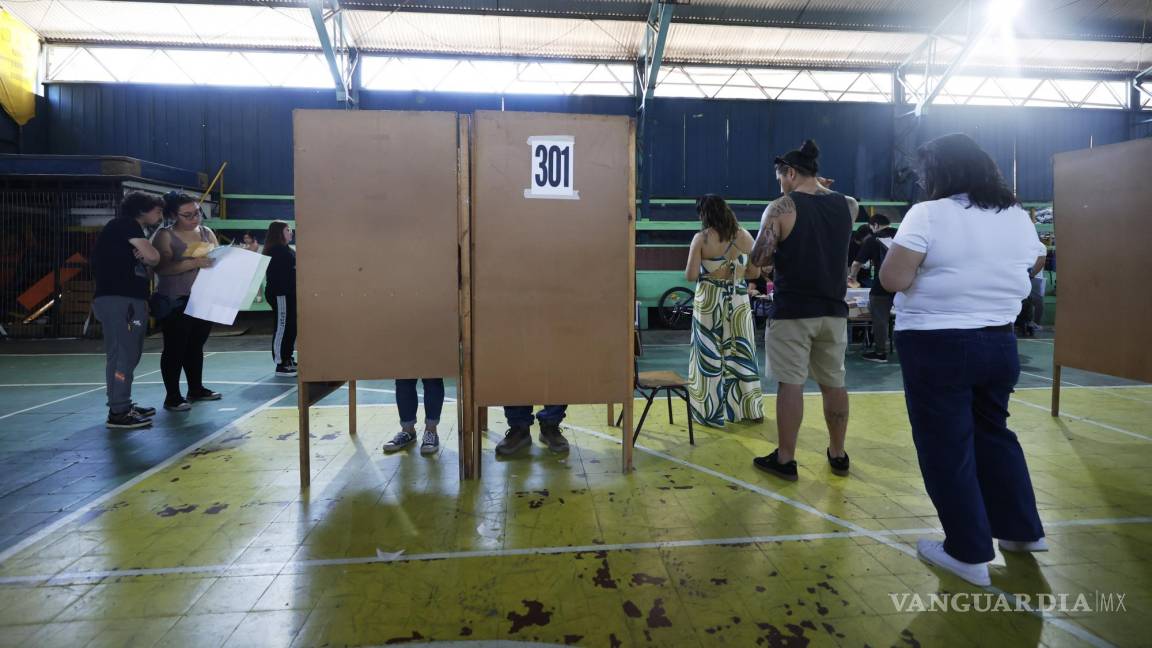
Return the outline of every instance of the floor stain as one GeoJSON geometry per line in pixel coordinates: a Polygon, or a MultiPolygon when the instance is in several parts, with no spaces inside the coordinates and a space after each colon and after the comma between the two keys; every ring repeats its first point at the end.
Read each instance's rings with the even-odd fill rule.
{"type": "Polygon", "coordinates": [[[608,589],[618,589],[617,581],[612,577],[610,568],[608,564],[607,560],[603,560],[602,565],[597,571],[592,581],[596,586],[608,589]]]}
{"type": "Polygon", "coordinates": [[[901,631],[901,638],[903,642],[912,648],[921,648],[921,644],[910,630],[905,629],[901,631]]]}
{"type": "Polygon", "coordinates": [[[772,624],[764,623],[757,623],[758,627],[768,633],[756,639],[757,645],[766,645],[770,648],[802,648],[810,644],[810,639],[805,637],[803,628],[792,624],[785,625],[790,634],[785,634],[772,624]]]}
{"type": "Polygon", "coordinates": [[[632,575],[631,582],[632,584],[637,586],[647,584],[658,585],[664,585],[667,581],[667,579],[663,577],[653,576],[642,573],[636,573],[632,575]]]}
{"type": "Polygon", "coordinates": [[[181,507],[176,507],[168,506],[158,512],[157,515],[161,517],[172,517],[184,513],[190,513],[198,508],[196,507],[198,506],[189,504],[181,507]]]}
{"type": "Polygon", "coordinates": [[[652,609],[649,612],[647,619],[647,624],[649,628],[666,627],[671,627],[673,622],[668,618],[663,605],[663,599],[655,599],[652,609]]]}
{"type": "Polygon", "coordinates": [[[397,637],[389,639],[384,642],[387,645],[402,644],[421,640],[425,638],[419,632],[413,631],[411,637],[397,637]]]}
{"type": "Polygon", "coordinates": [[[530,626],[545,626],[549,624],[552,616],[552,612],[546,612],[542,603],[538,601],[530,600],[521,600],[522,604],[528,609],[523,615],[512,610],[505,617],[513,623],[508,633],[515,633],[524,628],[530,626]]]}

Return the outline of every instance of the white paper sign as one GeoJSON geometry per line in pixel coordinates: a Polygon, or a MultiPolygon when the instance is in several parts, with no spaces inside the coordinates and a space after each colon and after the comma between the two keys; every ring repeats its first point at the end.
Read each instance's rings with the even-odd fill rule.
{"type": "Polygon", "coordinates": [[[533,136],[528,139],[531,162],[531,178],[529,188],[524,191],[525,198],[579,200],[579,192],[574,189],[574,136],[554,135],[552,136],[533,136]]]}
{"type": "Polygon", "coordinates": [[[193,284],[185,313],[193,317],[226,325],[233,324],[239,311],[250,306],[263,279],[270,259],[266,256],[238,247],[229,246],[216,248],[208,256],[216,261],[212,267],[200,269],[193,284]]]}

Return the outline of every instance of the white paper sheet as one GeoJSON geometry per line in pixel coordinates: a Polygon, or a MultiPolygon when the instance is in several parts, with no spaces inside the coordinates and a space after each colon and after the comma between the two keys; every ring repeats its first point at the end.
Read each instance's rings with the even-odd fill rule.
{"type": "Polygon", "coordinates": [[[225,246],[212,251],[208,256],[216,261],[211,268],[201,268],[193,285],[185,313],[193,317],[232,326],[239,311],[250,306],[265,275],[269,257],[239,247],[225,246]]]}

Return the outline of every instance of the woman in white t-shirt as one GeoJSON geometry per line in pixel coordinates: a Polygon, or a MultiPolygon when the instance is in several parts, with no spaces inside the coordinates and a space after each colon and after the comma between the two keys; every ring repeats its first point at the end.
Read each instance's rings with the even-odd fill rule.
{"type": "Polygon", "coordinates": [[[1019,376],[1020,366],[1013,323],[1030,291],[1029,271],[1043,262],[1045,250],[1027,213],[1022,209],[991,158],[970,137],[956,133],[928,142],[919,151],[922,185],[930,199],[914,206],[903,219],[879,276],[885,288],[895,293],[896,331],[895,345],[901,361],[907,407],[922,475],[945,532],[944,542],[921,540],[918,547],[920,557],[977,585],[990,584],[987,563],[994,558],[993,537],[1005,551],[1045,551],[1044,535],[1025,458],[1015,434],[1007,426],[1009,400],[1019,376]]]}

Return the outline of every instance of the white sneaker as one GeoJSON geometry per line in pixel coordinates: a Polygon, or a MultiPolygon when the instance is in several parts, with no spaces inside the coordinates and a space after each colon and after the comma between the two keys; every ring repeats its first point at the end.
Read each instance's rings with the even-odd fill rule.
{"type": "Polygon", "coordinates": [[[999,540],[998,545],[1002,551],[1015,552],[1047,552],[1049,548],[1044,538],[1041,538],[1035,541],[1021,541],[999,540]]]}
{"type": "Polygon", "coordinates": [[[991,582],[987,563],[968,563],[960,561],[950,556],[944,549],[943,542],[925,539],[920,539],[917,544],[918,556],[923,560],[948,571],[958,576],[969,583],[979,586],[989,586],[991,582]]]}

